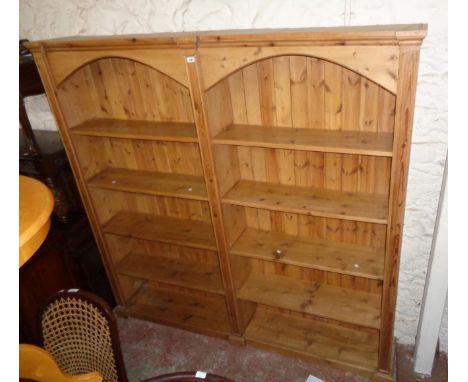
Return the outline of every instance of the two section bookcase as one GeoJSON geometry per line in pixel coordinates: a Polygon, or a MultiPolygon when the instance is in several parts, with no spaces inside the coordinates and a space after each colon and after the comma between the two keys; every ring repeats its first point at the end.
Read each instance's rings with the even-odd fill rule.
{"type": "Polygon", "coordinates": [[[227,32],[54,40],[30,43],[53,110],[122,313],[229,339],[236,344],[249,343],[358,372],[378,380],[391,380],[395,303],[419,51],[426,25],[227,32]]]}

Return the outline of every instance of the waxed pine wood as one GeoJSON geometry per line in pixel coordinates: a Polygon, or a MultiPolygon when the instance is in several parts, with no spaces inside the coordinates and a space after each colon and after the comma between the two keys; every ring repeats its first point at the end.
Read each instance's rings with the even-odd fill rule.
{"type": "Polygon", "coordinates": [[[247,341],[271,349],[279,348],[287,353],[291,352],[296,355],[308,359],[336,364],[337,359],[346,368],[358,369],[359,365],[371,369],[376,367],[377,361],[376,349],[378,344],[378,337],[377,333],[359,332],[352,329],[305,318],[298,317],[276,312],[270,309],[259,307],[246,332],[247,341]]]}
{"type": "Polygon", "coordinates": [[[72,133],[80,135],[89,136],[112,137],[119,138],[142,139],[151,140],[185,142],[197,142],[195,126],[190,123],[175,123],[171,122],[167,123],[113,119],[103,119],[92,119],[84,122],[77,126],[72,128],[72,133]]]}
{"type": "Polygon", "coordinates": [[[88,184],[90,187],[139,193],[154,195],[171,196],[176,196],[182,198],[207,201],[208,199],[203,177],[190,175],[158,172],[153,172],[141,170],[132,170],[120,169],[107,169],[99,173],[89,180],[88,184]]]}
{"type": "Polygon", "coordinates": [[[210,335],[222,336],[237,344],[252,344],[361,373],[377,381],[392,380],[393,332],[400,251],[419,51],[426,25],[391,25],[387,26],[185,33],[123,37],[77,38],[29,43],[45,86],[87,212],[122,313],[210,335]]]}
{"type": "Polygon", "coordinates": [[[354,154],[363,154],[379,156],[392,156],[392,143],[393,135],[389,133],[345,132],[340,131],[316,130],[300,128],[292,130],[285,128],[278,128],[273,130],[267,127],[259,126],[237,125],[232,125],[214,138],[213,142],[217,144],[227,144],[241,146],[277,148],[314,151],[323,152],[332,152],[354,154]]]}
{"type": "Polygon", "coordinates": [[[383,248],[375,249],[368,246],[343,243],[331,243],[325,240],[319,240],[304,236],[297,236],[251,228],[247,227],[231,248],[231,253],[235,255],[256,258],[276,262],[280,264],[287,264],[316,269],[370,278],[383,279],[383,248]]]}
{"type": "Polygon", "coordinates": [[[169,257],[157,256],[131,252],[125,258],[121,260],[117,267],[118,272],[122,274],[141,279],[158,281],[164,283],[198,288],[201,290],[210,291],[216,293],[223,293],[223,289],[219,269],[216,265],[209,266],[206,262],[201,268],[198,261],[193,261],[174,259],[169,257]]]}
{"type": "Polygon", "coordinates": [[[174,244],[180,244],[192,247],[212,250],[216,249],[213,233],[209,224],[199,221],[193,221],[188,219],[184,219],[165,217],[158,217],[150,214],[146,214],[131,212],[119,212],[103,225],[103,232],[111,234],[130,237],[138,239],[151,240],[174,244]]]}
{"type": "Polygon", "coordinates": [[[317,316],[374,328],[380,327],[380,299],[378,295],[324,284],[307,282],[277,275],[268,275],[251,275],[244,283],[238,294],[239,298],[271,306],[288,309],[292,311],[306,313],[317,316]]]}

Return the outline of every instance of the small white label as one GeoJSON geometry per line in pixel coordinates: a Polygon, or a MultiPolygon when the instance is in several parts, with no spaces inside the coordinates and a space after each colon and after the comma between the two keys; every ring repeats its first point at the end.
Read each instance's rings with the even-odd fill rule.
{"type": "Polygon", "coordinates": [[[309,375],[309,376],[305,382],[324,382],[323,380],[318,378],[311,375],[309,375]]]}
{"type": "Polygon", "coordinates": [[[187,56],[186,59],[187,63],[194,63],[196,61],[195,56],[187,56]]]}
{"type": "Polygon", "coordinates": [[[359,268],[359,264],[357,263],[355,263],[354,266],[355,268],[359,268]]]}
{"type": "Polygon", "coordinates": [[[207,373],[202,371],[197,371],[195,375],[195,378],[204,379],[206,378],[207,373]]]}
{"type": "Polygon", "coordinates": [[[79,291],[79,289],[68,289],[69,294],[70,293],[74,293],[79,291]]]}

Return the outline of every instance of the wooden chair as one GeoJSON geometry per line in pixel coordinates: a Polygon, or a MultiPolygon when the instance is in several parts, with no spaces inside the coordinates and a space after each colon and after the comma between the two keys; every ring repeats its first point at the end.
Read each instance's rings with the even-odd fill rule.
{"type": "Polygon", "coordinates": [[[51,355],[43,349],[33,345],[21,344],[19,346],[19,378],[41,382],[102,382],[102,378],[99,372],[93,372],[77,376],[73,376],[63,373],[51,355]]]}
{"type": "Polygon", "coordinates": [[[197,372],[191,371],[189,372],[180,372],[167,374],[155,377],[142,381],[143,382],[203,382],[201,381],[208,382],[236,382],[227,378],[212,374],[206,374],[205,378],[199,377],[195,377],[197,372]]]}
{"type": "Polygon", "coordinates": [[[115,316],[111,309],[105,301],[92,293],[77,289],[70,289],[61,291],[49,298],[43,307],[39,316],[41,337],[43,346],[52,356],[62,370],[71,375],[77,375],[95,371],[100,372],[105,380],[124,382],[128,382],[120,346],[115,316]]]}

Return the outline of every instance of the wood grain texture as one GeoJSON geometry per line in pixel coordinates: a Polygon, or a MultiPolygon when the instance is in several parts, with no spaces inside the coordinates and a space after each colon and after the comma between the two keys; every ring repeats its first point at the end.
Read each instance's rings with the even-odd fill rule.
{"type": "Polygon", "coordinates": [[[402,225],[419,50],[427,25],[409,25],[292,30],[228,31],[57,40],[31,44],[42,77],[115,293],[129,314],[207,334],[239,338],[251,321],[252,343],[361,372],[377,380],[391,375],[391,354],[402,225]],[[205,285],[202,273],[217,268],[226,298],[215,292],[211,281],[205,285]],[[144,261],[131,263],[129,254],[143,256],[144,261]],[[120,263],[133,271],[117,273],[120,263]],[[307,294],[315,284],[318,293],[307,294]],[[310,296],[314,312],[308,313],[310,296]],[[266,309],[261,303],[278,307],[266,309]]]}
{"type": "Polygon", "coordinates": [[[246,227],[269,232],[308,237],[312,240],[321,241],[326,241],[332,243],[346,243],[354,245],[366,247],[377,250],[385,247],[386,225],[319,217],[264,210],[255,208],[242,207],[237,208],[244,208],[246,227]]]}
{"type": "Polygon", "coordinates": [[[75,51],[69,48],[65,51],[49,51],[48,58],[51,64],[53,76],[56,84],[60,85],[64,81],[71,75],[78,70],[84,65],[88,65],[93,62],[102,59],[113,57],[137,62],[172,78],[183,86],[187,86],[187,79],[185,71],[185,63],[183,58],[186,50],[168,49],[160,49],[157,54],[152,49],[109,49],[109,46],[101,46],[100,48],[94,47],[94,49],[86,48],[75,51]]]}
{"type": "Polygon", "coordinates": [[[207,202],[180,198],[139,194],[110,190],[104,190],[96,188],[89,188],[93,202],[96,206],[96,210],[99,223],[103,225],[119,212],[125,211],[150,215],[173,218],[197,222],[200,221],[211,226],[209,211],[209,206],[207,202]]]}
{"type": "Polygon", "coordinates": [[[123,236],[132,238],[157,241],[174,244],[185,245],[191,247],[212,250],[217,250],[211,225],[200,221],[196,221],[185,219],[181,219],[131,212],[126,212],[122,211],[117,214],[108,221],[102,228],[105,233],[123,236]]]}
{"type": "Polygon", "coordinates": [[[355,275],[349,275],[341,273],[322,270],[314,268],[300,266],[263,260],[251,257],[245,257],[235,256],[244,262],[243,266],[249,270],[249,274],[262,274],[283,276],[289,278],[313,284],[317,282],[321,284],[325,284],[330,286],[368,293],[381,297],[383,280],[380,280],[366,277],[362,277],[355,275]]]}
{"type": "Polygon", "coordinates": [[[273,57],[298,55],[317,58],[331,62],[358,73],[383,87],[395,95],[397,88],[398,64],[398,46],[392,46],[303,46],[299,45],[293,46],[269,46],[237,47],[233,46],[212,48],[204,47],[202,42],[199,50],[203,65],[203,74],[206,89],[208,89],[233,72],[255,62],[273,57]]]}
{"type": "Polygon", "coordinates": [[[205,108],[205,95],[203,91],[202,79],[200,75],[200,70],[197,57],[195,56],[194,62],[188,63],[186,67],[190,86],[192,103],[199,141],[200,149],[200,154],[203,165],[203,169],[210,201],[210,209],[213,227],[217,245],[221,272],[223,279],[228,315],[230,323],[231,333],[238,335],[242,333],[242,320],[234,292],[235,288],[228,251],[229,248],[223,220],[223,214],[221,201],[219,191],[219,181],[216,173],[211,141],[211,135],[208,129],[208,117],[205,108]]]}
{"type": "Polygon", "coordinates": [[[427,24],[394,24],[392,25],[354,26],[338,27],[325,27],[274,29],[253,29],[231,30],[167,33],[160,33],[133,35],[89,37],[83,36],[50,39],[39,42],[26,42],[25,46],[35,52],[43,45],[48,50],[69,50],[84,48],[94,48],[98,50],[113,49],[117,47],[124,47],[130,49],[143,46],[160,47],[171,45],[175,47],[185,45],[193,46],[197,38],[202,41],[205,45],[211,42],[216,45],[226,42],[235,43],[244,43],[249,42],[257,44],[262,42],[283,41],[290,44],[296,41],[304,41],[322,43],[328,41],[341,44],[345,41],[352,44],[353,40],[359,42],[366,40],[370,43],[384,44],[388,43],[393,44],[403,41],[422,40],[427,34],[427,24]]]}
{"type": "Polygon", "coordinates": [[[184,86],[168,76],[143,64],[127,59],[107,57],[97,60],[83,66],[67,78],[57,89],[57,96],[62,110],[67,120],[67,124],[71,128],[89,120],[98,119],[123,120],[180,123],[193,123],[193,113],[191,108],[189,90],[184,86]]]}
{"type": "Polygon", "coordinates": [[[259,343],[286,350],[311,359],[321,359],[332,364],[343,364],[351,367],[356,366],[371,370],[376,367],[377,359],[378,337],[377,333],[361,332],[340,326],[298,317],[290,316],[262,307],[258,307],[256,312],[246,331],[245,336],[249,342],[259,343]]]}
{"type": "Polygon", "coordinates": [[[225,192],[234,186],[237,181],[242,180],[275,183],[286,185],[313,188],[322,188],[345,192],[374,194],[384,197],[388,197],[391,158],[370,156],[341,154],[253,147],[235,147],[224,145],[216,145],[216,158],[219,166],[224,165],[218,170],[229,177],[223,180],[221,189],[225,192]]]}
{"type": "Polygon", "coordinates": [[[242,180],[223,196],[223,203],[259,208],[263,208],[278,211],[352,220],[375,223],[385,224],[388,211],[387,200],[385,198],[367,194],[359,194],[345,193],[329,190],[292,186],[280,185],[272,183],[247,181],[242,180]]]}
{"type": "Polygon", "coordinates": [[[367,247],[348,244],[338,242],[334,243],[324,240],[320,241],[301,236],[296,236],[257,230],[248,228],[241,235],[231,248],[230,252],[235,255],[255,258],[282,264],[287,264],[356,276],[378,279],[383,279],[383,264],[384,256],[383,249],[377,250],[367,247]]]}
{"type": "Polygon", "coordinates": [[[161,141],[135,140],[120,138],[113,138],[78,136],[73,136],[76,147],[76,153],[86,180],[89,180],[97,174],[110,168],[186,175],[201,177],[203,173],[198,145],[197,143],[185,143],[161,141]]]}
{"type": "Polygon", "coordinates": [[[215,267],[218,263],[217,253],[212,250],[208,250],[177,245],[178,244],[165,243],[151,240],[129,239],[123,236],[119,236],[110,234],[106,234],[106,240],[114,242],[112,246],[122,254],[116,261],[115,265],[117,266],[120,261],[131,252],[141,254],[158,257],[163,256],[169,259],[177,260],[183,262],[191,262],[206,263],[208,267],[215,267]]]}
{"type": "Polygon", "coordinates": [[[285,149],[304,150],[322,152],[369,155],[390,157],[392,154],[392,148],[393,134],[389,133],[374,133],[347,131],[334,131],[314,129],[307,129],[273,128],[261,126],[249,125],[231,125],[213,139],[213,143],[218,144],[285,149]]]}
{"type": "Polygon", "coordinates": [[[206,92],[209,106],[210,128],[214,137],[223,129],[230,125],[261,125],[265,127],[280,127],[307,128],[325,130],[339,128],[346,131],[379,132],[393,132],[393,119],[395,95],[362,76],[339,65],[321,59],[291,54],[293,55],[263,59],[234,71],[206,92]],[[215,113],[218,118],[213,120],[215,113]]]}
{"type": "Polygon", "coordinates": [[[123,301],[123,290],[117,280],[117,275],[112,265],[112,261],[107,251],[106,244],[102,233],[99,228],[97,214],[95,210],[86,186],[85,187],[83,173],[75,153],[73,144],[69,133],[65,112],[62,108],[59,102],[54,81],[51,72],[51,68],[47,59],[47,54],[43,46],[39,43],[38,48],[34,54],[34,58],[52,110],[56,119],[62,141],[70,163],[71,168],[77,184],[78,190],[82,200],[85,211],[90,221],[92,230],[97,244],[103,260],[105,270],[117,301],[119,302],[123,301]]]}
{"type": "Polygon", "coordinates": [[[74,134],[89,136],[139,139],[181,142],[197,142],[196,130],[194,124],[190,123],[175,123],[169,122],[165,123],[157,122],[128,120],[106,119],[95,119],[84,122],[70,130],[74,134]]]}
{"type": "Polygon", "coordinates": [[[408,173],[416,89],[419,58],[419,46],[401,46],[400,80],[396,108],[394,152],[394,159],[392,163],[390,202],[387,233],[387,244],[385,258],[385,273],[383,294],[381,336],[379,348],[379,369],[386,371],[391,370],[394,341],[393,334],[398,282],[398,275],[403,228],[406,194],[406,189],[408,173]]]}
{"type": "Polygon", "coordinates": [[[371,328],[380,328],[380,296],[374,294],[322,284],[318,282],[308,282],[278,275],[264,274],[251,274],[238,293],[238,298],[262,304],[331,319],[371,328]]]}
{"type": "Polygon", "coordinates": [[[203,177],[191,175],[154,172],[138,170],[116,169],[111,168],[100,172],[88,181],[88,186],[97,188],[138,193],[153,195],[159,195],[206,201],[208,200],[205,183],[203,177]]]}
{"type": "Polygon", "coordinates": [[[161,323],[208,334],[226,336],[230,331],[225,303],[223,298],[214,295],[209,297],[183,292],[170,290],[158,287],[148,284],[141,289],[130,304],[125,305],[128,313],[140,317],[153,320],[161,323]]]}
{"type": "Polygon", "coordinates": [[[125,258],[121,260],[117,266],[117,271],[122,274],[132,277],[174,285],[216,293],[223,294],[223,287],[219,267],[216,265],[203,264],[197,261],[193,261],[178,259],[172,259],[168,257],[150,255],[139,253],[129,253],[125,258]]]}

